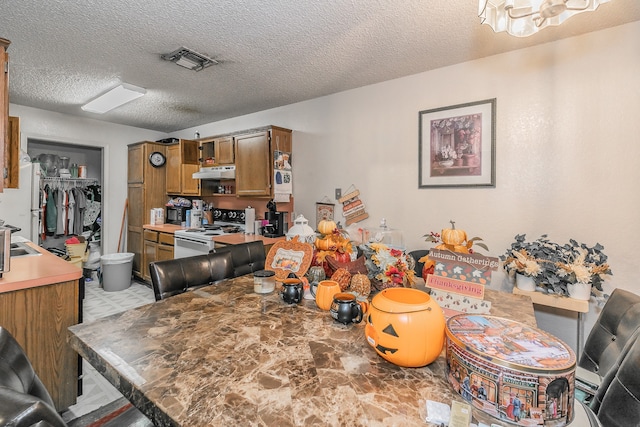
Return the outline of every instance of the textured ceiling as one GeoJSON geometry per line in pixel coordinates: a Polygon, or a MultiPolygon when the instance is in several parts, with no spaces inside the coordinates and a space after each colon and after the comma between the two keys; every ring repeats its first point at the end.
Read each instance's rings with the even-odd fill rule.
{"type": "Polygon", "coordinates": [[[10,40],[10,102],[16,104],[165,132],[169,132],[317,97],[508,51],[640,20],[640,0],[611,0],[592,13],[584,13],[571,18],[563,26],[549,28],[527,39],[494,33],[490,27],[480,24],[477,15],[477,0],[323,0],[221,0],[210,2],[191,0],[160,0],[141,2],[126,0],[47,0],[22,0],[18,2],[4,2],[0,16],[0,36],[10,40]],[[104,115],[83,112],[79,106],[121,82],[125,82],[146,88],[147,95],[104,115]],[[183,45],[222,62],[196,73],[159,58],[161,54],[171,52],[183,45]]]}

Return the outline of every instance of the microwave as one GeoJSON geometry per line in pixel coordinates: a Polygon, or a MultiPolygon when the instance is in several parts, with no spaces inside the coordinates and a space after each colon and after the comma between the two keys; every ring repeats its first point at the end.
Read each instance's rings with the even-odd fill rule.
{"type": "Polygon", "coordinates": [[[169,224],[180,225],[184,222],[186,222],[187,214],[188,207],[176,206],[166,206],[165,223],[169,224]]]}

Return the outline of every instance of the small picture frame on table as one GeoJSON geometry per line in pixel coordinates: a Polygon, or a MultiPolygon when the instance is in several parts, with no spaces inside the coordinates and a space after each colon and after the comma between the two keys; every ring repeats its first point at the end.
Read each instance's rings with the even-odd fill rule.
{"type": "Polygon", "coordinates": [[[316,203],[316,231],[320,221],[325,220],[334,220],[335,204],[331,203],[326,197],[321,201],[316,203]]]}

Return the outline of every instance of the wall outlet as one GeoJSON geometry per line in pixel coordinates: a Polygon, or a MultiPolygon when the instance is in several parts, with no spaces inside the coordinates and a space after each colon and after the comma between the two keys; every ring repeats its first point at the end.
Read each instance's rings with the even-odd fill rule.
{"type": "Polygon", "coordinates": [[[341,188],[336,188],[335,191],[335,199],[337,200],[341,198],[342,197],[342,193],[341,188]]]}

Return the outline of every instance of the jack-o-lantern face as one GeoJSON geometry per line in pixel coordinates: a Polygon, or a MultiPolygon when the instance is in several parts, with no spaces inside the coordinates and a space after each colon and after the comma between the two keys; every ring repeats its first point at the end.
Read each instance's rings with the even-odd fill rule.
{"type": "Polygon", "coordinates": [[[412,367],[424,366],[434,361],[442,351],[445,335],[445,320],[441,309],[435,301],[427,294],[419,290],[408,288],[390,288],[384,290],[375,296],[370,305],[370,309],[365,328],[365,334],[369,343],[381,357],[399,366],[412,367]]]}

